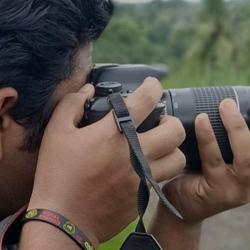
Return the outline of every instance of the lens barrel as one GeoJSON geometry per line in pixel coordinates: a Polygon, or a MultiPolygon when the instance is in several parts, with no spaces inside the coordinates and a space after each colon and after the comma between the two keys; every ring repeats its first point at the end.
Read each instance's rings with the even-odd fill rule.
{"type": "Polygon", "coordinates": [[[229,98],[234,99],[237,104],[247,123],[250,127],[250,87],[208,87],[204,88],[197,88],[175,89],[165,90],[163,99],[162,100],[166,105],[165,113],[179,118],[183,124],[187,134],[187,138],[181,147],[181,149],[187,157],[187,164],[189,168],[200,170],[201,165],[195,132],[195,120],[197,115],[201,113],[207,113],[214,131],[223,157],[226,163],[232,163],[233,159],[233,156],[228,137],[219,114],[219,106],[222,100],[229,98]]]}

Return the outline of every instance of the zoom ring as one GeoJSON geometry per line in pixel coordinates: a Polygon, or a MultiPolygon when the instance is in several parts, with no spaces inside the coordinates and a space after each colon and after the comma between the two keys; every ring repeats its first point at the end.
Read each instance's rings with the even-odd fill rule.
{"type": "Polygon", "coordinates": [[[195,88],[193,89],[196,105],[196,111],[197,115],[201,113],[207,113],[208,115],[214,131],[223,157],[226,163],[232,163],[233,159],[233,156],[229,141],[227,134],[220,117],[219,110],[219,106],[222,100],[227,98],[231,98],[237,100],[233,87],[214,87],[212,88],[195,88]]]}

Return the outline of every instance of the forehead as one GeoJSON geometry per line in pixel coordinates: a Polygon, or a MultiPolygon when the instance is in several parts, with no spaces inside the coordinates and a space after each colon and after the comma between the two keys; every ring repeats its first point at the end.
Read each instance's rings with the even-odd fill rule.
{"type": "Polygon", "coordinates": [[[58,86],[53,96],[54,103],[58,103],[66,94],[76,92],[83,86],[86,82],[87,77],[92,68],[92,44],[90,43],[88,44],[83,46],[79,48],[75,55],[75,56],[73,64],[73,70],[71,75],[69,79],[66,79],[61,82],[58,86]]]}

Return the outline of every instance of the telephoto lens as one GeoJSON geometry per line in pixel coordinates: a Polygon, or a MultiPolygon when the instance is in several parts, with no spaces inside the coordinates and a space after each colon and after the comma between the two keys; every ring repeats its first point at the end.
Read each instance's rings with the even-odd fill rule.
{"type": "MultiPolygon", "coordinates": [[[[236,87],[214,87],[196,88],[174,89],[168,89],[164,90],[163,98],[154,110],[138,129],[138,132],[144,132],[155,127],[159,124],[160,116],[163,114],[171,115],[180,119],[183,124],[186,131],[186,139],[181,148],[187,159],[187,167],[194,170],[201,170],[201,165],[195,132],[195,120],[198,114],[207,112],[214,131],[223,157],[226,163],[232,163],[233,156],[228,137],[220,117],[219,110],[219,106],[222,101],[227,98],[234,99],[249,128],[250,125],[250,87],[246,86],[236,87]]],[[[168,73],[167,68],[147,65],[100,65],[93,69],[89,77],[89,82],[93,82],[96,88],[96,95],[89,105],[85,113],[85,118],[83,119],[82,126],[86,126],[99,120],[107,114],[111,109],[108,99],[108,95],[112,93],[120,93],[125,98],[141,85],[144,80],[147,76],[152,76],[161,79],[166,77],[168,73]]]]}
{"type": "Polygon", "coordinates": [[[243,86],[241,87],[216,87],[175,89],[165,90],[162,102],[165,106],[165,111],[163,113],[174,116],[180,119],[186,131],[186,139],[181,148],[187,159],[187,167],[188,167],[194,170],[201,170],[201,165],[197,143],[195,132],[195,120],[198,114],[203,113],[207,113],[214,131],[219,146],[223,157],[226,163],[232,163],[233,159],[233,156],[227,133],[223,125],[219,112],[219,106],[222,101],[227,98],[231,98],[235,101],[247,124],[250,128],[250,87],[243,86]]]}

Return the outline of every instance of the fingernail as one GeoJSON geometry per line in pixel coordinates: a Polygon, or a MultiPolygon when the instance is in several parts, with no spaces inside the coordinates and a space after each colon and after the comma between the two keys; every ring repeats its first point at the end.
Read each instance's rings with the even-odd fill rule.
{"type": "Polygon", "coordinates": [[[151,81],[158,80],[154,77],[152,77],[150,76],[146,78],[145,81],[151,81]]]}
{"type": "Polygon", "coordinates": [[[236,102],[232,99],[226,99],[221,103],[220,108],[222,109],[223,113],[230,115],[231,114],[237,113],[239,112],[236,102]]]}
{"type": "Polygon", "coordinates": [[[200,122],[202,127],[202,128],[207,130],[211,129],[210,121],[209,118],[208,114],[204,113],[201,113],[198,117],[198,122],[200,122]]]}

